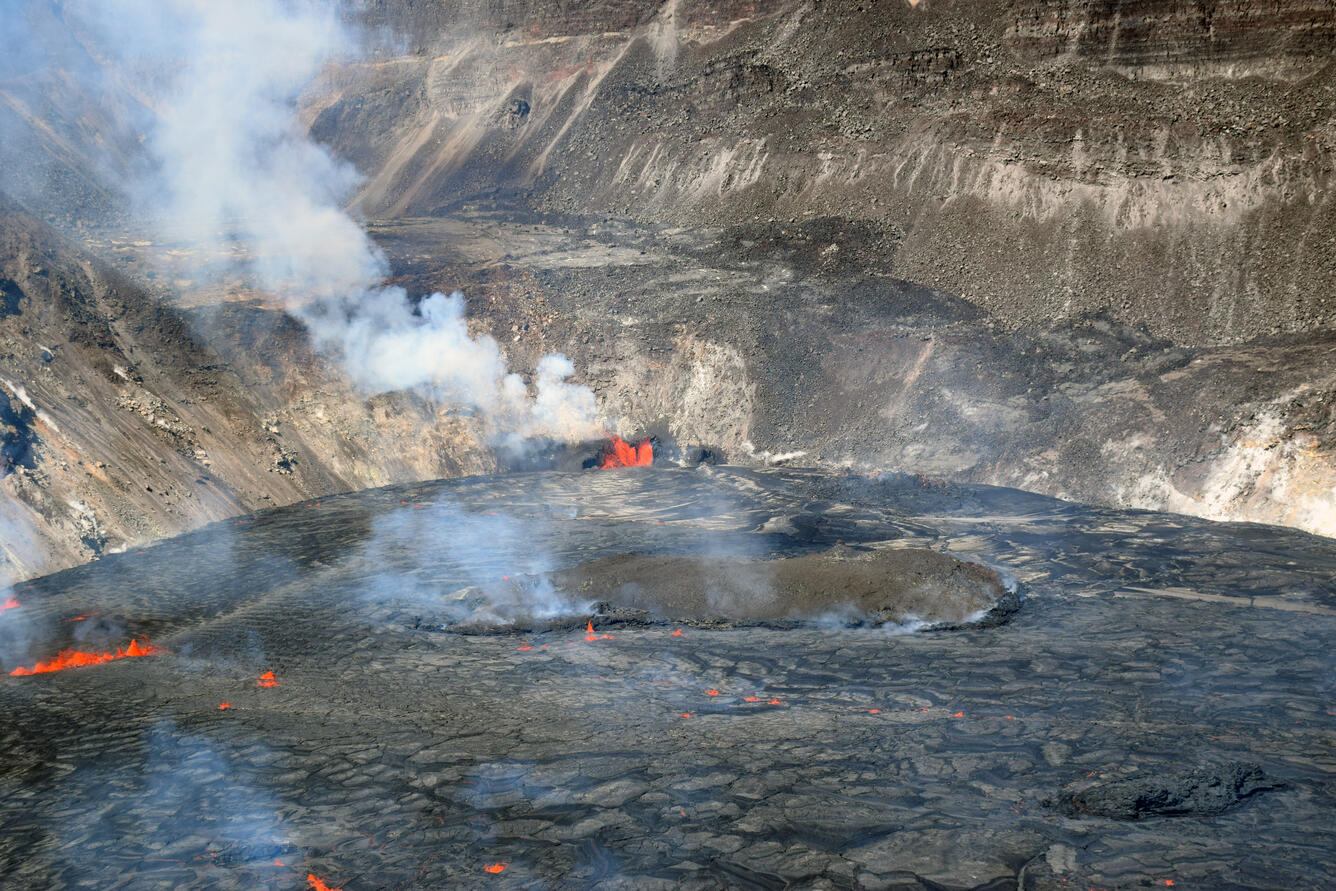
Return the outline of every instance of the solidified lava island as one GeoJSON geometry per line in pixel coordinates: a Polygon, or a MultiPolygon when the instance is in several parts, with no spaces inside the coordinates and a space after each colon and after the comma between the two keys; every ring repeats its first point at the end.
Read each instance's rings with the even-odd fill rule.
{"type": "Polygon", "coordinates": [[[598,559],[554,574],[551,578],[506,578],[502,598],[494,599],[483,589],[467,589],[450,598],[473,609],[473,614],[450,622],[451,630],[475,632],[554,630],[577,623],[582,609],[592,609],[602,625],[693,625],[718,628],[751,625],[788,628],[822,624],[855,627],[950,628],[1000,623],[1019,608],[1019,598],[993,570],[927,549],[854,550],[842,546],[831,551],[765,560],[743,559],[715,552],[706,556],[624,554],[598,559]],[[536,590],[549,586],[556,599],[536,616],[533,611],[536,590]]]}
{"type": "Polygon", "coordinates": [[[969,0],[508,0],[504,3],[327,0],[0,0],[0,889],[397,889],[1022,891],[1336,888],[1336,103],[1336,8],[1330,0],[969,0]]]}

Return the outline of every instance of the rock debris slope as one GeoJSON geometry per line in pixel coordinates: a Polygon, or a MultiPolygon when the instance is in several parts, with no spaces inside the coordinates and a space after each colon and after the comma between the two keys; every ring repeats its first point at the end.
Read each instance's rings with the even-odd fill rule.
{"type": "MultiPolygon", "coordinates": [[[[431,424],[432,410],[408,398],[359,399],[343,379],[303,347],[270,349],[285,336],[274,315],[261,309],[233,307],[236,319],[225,322],[235,338],[256,337],[241,368],[228,365],[176,310],[163,305],[11,203],[0,202],[0,419],[0,544],[4,575],[22,576],[66,566],[242,512],[387,481],[456,474],[490,467],[467,457],[477,449],[468,432],[431,424]],[[295,368],[276,367],[255,360],[283,355],[295,368]]],[[[301,338],[289,331],[287,340],[300,345],[301,338]]]]}

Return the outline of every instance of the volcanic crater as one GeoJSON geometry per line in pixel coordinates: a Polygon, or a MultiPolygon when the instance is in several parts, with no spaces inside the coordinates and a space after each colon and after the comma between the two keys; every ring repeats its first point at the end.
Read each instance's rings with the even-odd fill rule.
{"type": "Polygon", "coordinates": [[[4,889],[899,889],[1328,889],[1336,872],[1336,220],[1336,7],[1331,0],[773,0],[566,0],[199,3],[195,0],[22,0],[0,14],[0,839],[4,889]]]}

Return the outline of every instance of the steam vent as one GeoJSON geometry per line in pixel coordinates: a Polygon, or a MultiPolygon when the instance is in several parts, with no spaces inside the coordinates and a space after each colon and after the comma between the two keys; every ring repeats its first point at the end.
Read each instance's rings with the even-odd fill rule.
{"type": "Polygon", "coordinates": [[[463,889],[893,889],[897,891],[1336,889],[1336,3],[1325,0],[0,0],[0,889],[352,891],[463,889]]]}

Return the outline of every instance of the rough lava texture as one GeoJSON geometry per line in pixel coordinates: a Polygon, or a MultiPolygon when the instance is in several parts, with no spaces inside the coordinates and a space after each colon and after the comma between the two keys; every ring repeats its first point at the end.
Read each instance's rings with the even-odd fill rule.
{"type": "Polygon", "coordinates": [[[878,889],[1259,889],[1324,887],[1336,869],[1336,787],[1332,783],[1334,653],[1314,644],[1336,633],[1336,542],[1288,529],[1083,506],[1001,488],[929,485],[905,476],[863,477],[796,468],[652,468],[602,473],[540,473],[447,480],[359,492],[224,522],[18,587],[32,635],[0,652],[0,882],[9,887],[307,888],[308,873],[346,891],[393,888],[878,889]],[[1005,626],[902,635],[875,628],[602,626],[487,637],[440,633],[447,595],[498,561],[496,553],[422,546],[442,510],[482,525],[500,516],[524,532],[511,562],[541,551],[560,569],[640,548],[682,557],[714,552],[799,556],[835,546],[904,546],[964,554],[1013,574],[1027,591],[1025,606],[1005,626]],[[7,676],[72,644],[120,646],[145,635],[166,653],[28,677],[7,676]],[[1108,787],[1107,801],[1191,809],[1139,819],[1064,816],[1050,801],[1082,784],[1108,787]],[[91,610],[120,621],[82,634],[91,610]]]}
{"type": "Polygon", "coordinates": [[[1220,767],[1172,772],[1092,784],[1079,790],[1064,790],[1058,798],[1057,807],[1065,815],[1071,817],[1102,817],[1124,820],[1134,820],[1152,816],[1212,816],[1222,813],[1255,793],[1276,789],[1280,784],[1268,777],[1257,764],[1231,762],[1220,767]]]}

